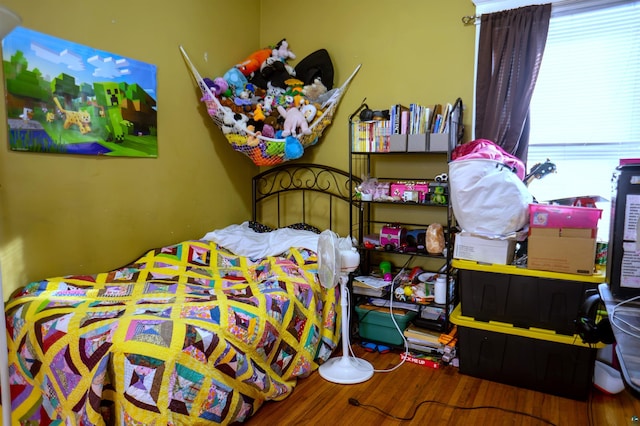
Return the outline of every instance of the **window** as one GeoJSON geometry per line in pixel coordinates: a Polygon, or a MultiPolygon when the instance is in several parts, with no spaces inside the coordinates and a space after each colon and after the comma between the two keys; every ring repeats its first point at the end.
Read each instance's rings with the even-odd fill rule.
{"type": "MultiPolygon", "coordinates": [[[[611,178],[620,158],[640,158],[640,24],[640,1],[626,2],[608,7],[601,6],[584,10],[569,9],[561,13],[552,13],[547,42],[530,109],[531,127],[528,168],[549,158],[557,167],[557,173],[532,182],[528,188],[539,201],[577,196],[596,195],[609,199],[611,195],[611,178]]],[[[605,202],[597,205],[604,210],[600,224],[599,239],[608,240],[609,205],[605,202]]]]}

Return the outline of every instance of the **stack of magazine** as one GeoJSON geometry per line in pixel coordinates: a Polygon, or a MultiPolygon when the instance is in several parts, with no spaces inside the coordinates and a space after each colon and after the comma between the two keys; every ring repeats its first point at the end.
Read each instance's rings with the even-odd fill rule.
{"type": "Polygon", "coordinates": [[[382,277],[368,276],[356,276],[353,281],[353,293],[373,297],[383,297],[387,295],[391,284],[391,281],[385,281],[382,277]]]}
{"type": "Polygon", "coordinates": [[[421,328],[412,324],[405,329],[404,334],[410,349],[421,352],[432,353],[437,352],[442,353],[444,349],[444,345],[440,341],[441,333],[421,328]]]}

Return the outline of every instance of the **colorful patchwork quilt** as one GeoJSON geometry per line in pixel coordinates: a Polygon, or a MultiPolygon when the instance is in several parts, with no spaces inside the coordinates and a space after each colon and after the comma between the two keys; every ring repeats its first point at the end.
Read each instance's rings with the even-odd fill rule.
{"type": "Polygon", "coordinates": [[[27,425],[193,425],[226,424],[246,420],[267,400],[282,400],[293,390],[297,379],[307,376],[330,356],[339,338],[338,289],[326,290],[318,283],[316,255],[312,250],[293,248],[279,256],[252,259],[236,255],[212,242],[194,240],[150,251],[130,265],[113,271],[87,276],[66,276],[32,283],[20,289],[6,304],[13,423],[27,425]]]}

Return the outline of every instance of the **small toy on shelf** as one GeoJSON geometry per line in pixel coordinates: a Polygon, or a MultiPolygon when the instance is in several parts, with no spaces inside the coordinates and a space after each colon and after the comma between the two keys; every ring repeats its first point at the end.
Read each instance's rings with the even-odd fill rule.
{"type": "Polygon", "coordinates": [[[432,283],[434,279],[438,274],[424,271],[419,267],[415,267],[409,274],[405,272],[399,275],[397,280],[399,284],[394,291],[395,299],[402,302],[408,302],[420,304],[427,304],[433,301],[433,295],[429,288],[432,287],[432,283]]]}
{"type": "Polygon", "coordinates": [[[393,280],[393,277],[391,271],[391,263],[388,261],[384,261],[380,263],[380,269],[383,275],[384,280],[389,282],[393,280]]]}
{"type": "Polygon", "coordinates": [[[433,204],[439,204],[443,205],[447,204],[447,198],[448,183],[443,183],[436,182],[429,184],[429,196],[428,201],[433,204]]]}

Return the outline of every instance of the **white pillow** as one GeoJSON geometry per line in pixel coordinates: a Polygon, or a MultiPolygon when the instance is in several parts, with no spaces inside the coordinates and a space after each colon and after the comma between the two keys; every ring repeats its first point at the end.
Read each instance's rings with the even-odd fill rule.
{"type": "Polygon", "coordinates": [[[234,224],[221,229],[212,231],[208,233],[202,238],[203,240],[212,241],[238,255],[249,257],[254,259],[278,255],[286,251],[292,247],[299,247],[308,249],[316,252],[318,239],[319,235],[311,231],[299,230],[288,228],[283,228],[263,233],[258,233],[249,227],[249,222],[244,222],[240,225],[234,224]]]}

